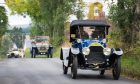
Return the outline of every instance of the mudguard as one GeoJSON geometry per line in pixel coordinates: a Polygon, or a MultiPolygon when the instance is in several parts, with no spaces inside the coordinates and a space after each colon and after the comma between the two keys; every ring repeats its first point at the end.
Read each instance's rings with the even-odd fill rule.
{"type": "Polygon", "coordinates": [[[112,48],[112,54],[115,54],[117,56],[122,56],[123,54],[123,52],[121,48],[112,48]]]}
{"type": "Polygon", "coordinates": [[[79,48],[71,48],[71,53],[76,55],[80,53],[80,52],[79,48]]]}
{"type": "Polygon", "coordinates": [[[64,63],[65,66],[68,66],[68,58],[67,60],[68,56],[69,58],[70,48],[61,48],[60,58],[64,63]]]}

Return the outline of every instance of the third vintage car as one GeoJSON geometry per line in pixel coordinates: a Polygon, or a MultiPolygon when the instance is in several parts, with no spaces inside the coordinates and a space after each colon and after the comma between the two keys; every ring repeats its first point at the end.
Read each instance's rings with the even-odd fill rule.
{"type": "Polygon", "coordinates": [[[112,72],[114,80],[118,80],[120,76],[121,68],[121,57],[123,54],[123,52],[121,48],[110,48],[107,46],[107,42],[109,41],[107,37],[109,30],[110,25],[105,21],[99,20],[74,20],[70,25],[70,37],[71,47],[65,48],[61,48],[60,59],[62,60],[63,66],[63,73],[66,74],[67,74],[69,66],[70,68],[71,66],[71,75],[73,79],[76,79],[77,77],[78,69],[88,70],[92,70],[99,71],[100,73],[100,75],[104,75],[106,69],[107,70],[112,70],[112,72]]]}

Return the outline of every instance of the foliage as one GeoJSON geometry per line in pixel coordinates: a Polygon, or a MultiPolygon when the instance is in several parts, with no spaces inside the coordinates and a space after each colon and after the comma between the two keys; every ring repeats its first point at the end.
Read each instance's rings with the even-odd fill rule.
{"type": "Polygon", "coordinates": [[[22,28],[19,28],[15,27],[10,31],[9,32],[11,40],[12,38],[13,43],[15,43],[16,44],[18,48],[23,48],[23,44],[25,37],[24,32],[23,34],[22,28]]]}
{"type": "Polygon", "coordinates": [[[0,42],[2,38],[2,37],[5,33],[7,29],[8,18],[7,17],[5,12],[6,12],[4,7],[1,7],[0,5],[0,42]]]}
{"type": "Polygon", "coordinates": [[[83,18],[82,17],[82,8],[77,10],[75,7],[77,1],[81,4],[78,5],[78,7],[82,7],[82,0],[8,0],[6,2],[8,6],[12,9],[13,13],[16,13],[24,15],[27,14],[32,18],[33,24],[33,28],[31,29],[32,35],[39,35],[37,34],[43,35],[47,35],[51,37],[51,42],[55,45],[57,46],[62,43],[63,38],[64,34],[64,26],[67,20],[69,15],[72,14],[76,14],[79,19],[83,18]],[[39,33],[37,32],[40,31],[39,33]],[[22,8],[21,6],[22,4],[22,8]]]}
{"type": "Polygon", "coordinates": [[[127,43],[125,44],[129,47],[132,47],[133,45],[133,44],[137,43],[138,39],[139,41],[139,36],[138,36],[140,29],[140,24],[139,26],[140,20],[140,14],[137,10],[137,9],[139,6],[138,2],[140,1],[138,0],[118,0],[118,3],[116,4],[111,5],[109,17],[110,19],[116,27],[120,29],[121,35],[122,38],[121,38],[124,43],[127,43]],[[127,45],[129,44],[130,46],[127,45]]]}
{"type": "Polygon", "coordinates": [[[123,57],[122,58],[122,70],[123,74],[128,75],[126,76],[131,76],[132,78],[136,78],[140,79],[140,66],[139,66],[140,64],[139,60],[140,62],[140,56],[139,58],[140,51],[139,53],[140,49],[140,46],[139,48],[140,44],[137,44],[137,47],[136,47],[129,52],[125,53],[123,57]]]}
{"type": "Polygon", "coordinates": [[[83,19],[84,15],[83,13],[84,13],[83,7],[84,9],[85,5],[85,2],[84,4],[83,0],[77,0],[77,1],[74,5],[72,9],[73,9],[73,14],[76,15],[77,19],[79,20],[83,19]]]}
{"type": "Polygon", "coordinates": [[[114,44],[118,47],[122,47],[124,52],[124,55],[122,57],[122,71],[124,75],[130,76],[134,78],[140,78],[140,66],[139,68],[140,62],[139,63],[140,59],[140,41],[140,23],[140,0],[117,0],[117,4],[115,4],[111,3],[109,15],[110,20],[113,25],[113,29],[111,35],[112,39],[111,39],[113,44],[114,44]]]}
{"type": "Polygon", "coordinates": [[[1,46],[0,51],[0,55],[4,55],[5,56],[8,52],[11,47],[12,49],[13,43],[10,37],[10,35],[6,34],[5,34],[2,38],[1,46]]]}
{"type": "Polygon", "coordinates": [[[27,47],[24,53],[26,58],[30,58],[31,56],[29,47],[28,49],[27,47]]]}
{"type": "Polygon", "coordinates": [[[88,19],[95,19],[95,14],[94,16],[95,11],[95,7],[98,7],[98,12],[101,13],[102,13],[103,9],[102,11],[103,7],[103,5],[101,3],[97,2],[95,3],[91,3],[89,6],[88,19]]]}
{"type": "MultiPolygon", "coordinates": [[[[5,39],[5,36],[3,36],[5,33],[7,29],[8,18],[6,14],[5,8],[1,6],[0,7],[0,55],[5,55],[7,51],[10,46],[10,41],[7,37],[7,39],[5,39]],[[7,45],[7,43],[8,43],[8,44],[7,45]],[[6,45],[6,46],[5,47],[5,45],[6,45]]],[[[1,58],[2,58],[2,57],[1,56],[1,58]]]]}

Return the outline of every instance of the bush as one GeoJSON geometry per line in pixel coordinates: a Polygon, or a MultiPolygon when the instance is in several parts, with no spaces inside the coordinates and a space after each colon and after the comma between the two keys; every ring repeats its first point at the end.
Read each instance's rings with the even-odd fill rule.
{"type": "Polygon", "coordinates": [[[139,50],[140,52],[140,47],[136,47],[131,49],[130,50],[130,51],[124,54],[124,56],[122,58],[122,70],[123,74],[131,77],[134,78],[140,79],[140,54],[139,50]]]}

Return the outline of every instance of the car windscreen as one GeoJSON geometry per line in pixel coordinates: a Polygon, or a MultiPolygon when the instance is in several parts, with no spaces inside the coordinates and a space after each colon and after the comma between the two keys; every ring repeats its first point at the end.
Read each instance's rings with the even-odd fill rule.
{"type": "Polygon", "coordinates": [[[83,27],[79,27],[76,32],[76,36],[77,38],[86,39],[100,39],[101,37],[101,39],[105,38],[105,28],[104,27],[100,27],[88,26],[81,26],[83,27]]]}
{"type": "Polygon", "coordinates": [[[38,43],[43,42],[48,42],[48,39],[46,38],[37,38],[34,40],[38,43]]]}

